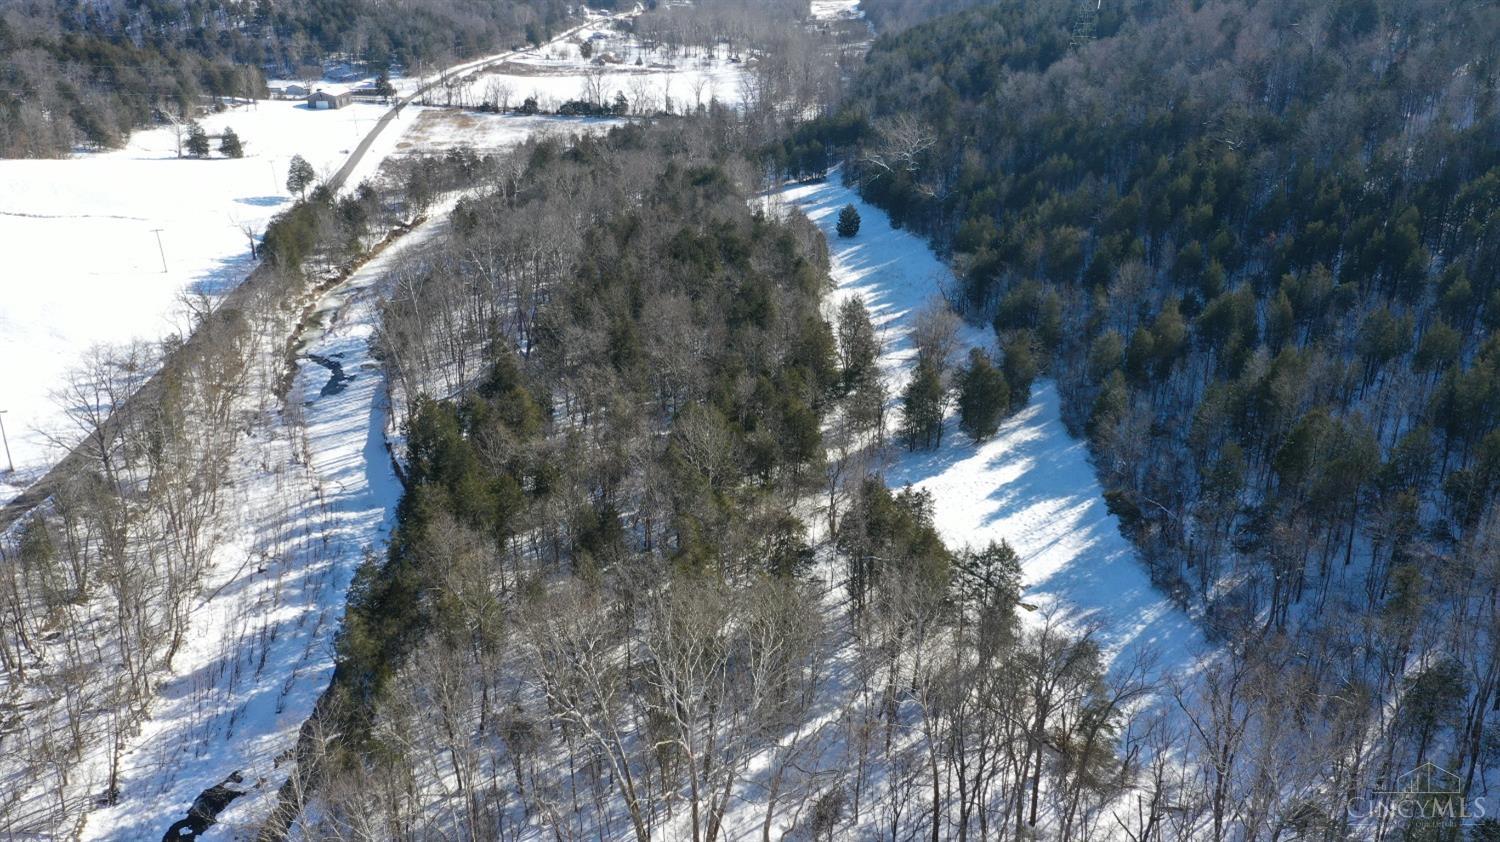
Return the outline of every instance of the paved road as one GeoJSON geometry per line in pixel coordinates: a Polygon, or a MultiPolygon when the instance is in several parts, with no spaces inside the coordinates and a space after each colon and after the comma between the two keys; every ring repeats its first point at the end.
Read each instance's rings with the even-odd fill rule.
{"type": "MultiPolygon", "coordinates": [[[[440,85],[443,78],[454,73],[467,74],[516,57],[527,50],[513,50],[505,53],[453,65],[400,100],[387,110],[352,151],[343,165],[325,184],[336,193],[362,161],[372,144],[405,107],[440,85]]],[[[0,508],[0,535],[26,514],[65,487],[67,480],[86,468],[90,461],[83,443],[75,447],[22,492],[0,508]]],[[[166,372],[190,357],[205,340],[199,330],[188,338],[184,345],[165,360],[162,369],[148,379],[105,423],[109,429],[118,426],[120,417],[134,406],[150,406],[159,399],[166,372]]],[[[240,309],[273,274],[264,264],[260,264],[221,301],[220,310],[226,312],[240,309]]],[[[586,27],[597,25],[597,21],[589,21],[564,31],[552,41],[564,39],[586,27]]]]}

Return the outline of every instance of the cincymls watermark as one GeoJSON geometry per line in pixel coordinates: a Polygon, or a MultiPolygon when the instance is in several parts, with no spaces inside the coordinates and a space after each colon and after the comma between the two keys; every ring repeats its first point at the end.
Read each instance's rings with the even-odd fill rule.
{"type": "Polygon", "coordinates": [[[1425,762],[1395,779],[1391,788],[1373,791],[1369,797],[1353,797],[1345,804],[1348,817],[1357,821],[1370,820],[1429,820],[1447,823],[1477,822],[1489,814],[1483,797],[1466,798],[1463,793],[1463,785],[1459,776],[1430,762],[1425,762]]]}

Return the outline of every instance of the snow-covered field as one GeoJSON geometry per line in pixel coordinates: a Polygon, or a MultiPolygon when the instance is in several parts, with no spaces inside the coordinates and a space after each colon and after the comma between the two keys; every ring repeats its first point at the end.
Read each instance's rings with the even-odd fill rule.
{"type": "MultiPolygon", "coordinates": [[[[991,541],[1008,541],[1023,561],[1023,599],[1036,605],[1056,604],[1072,624],[1098,623],[1101,641],[1115,657],[1151,652],[1161,678],[1190,668],[1205,645],[1195,624],[1152,586],[1145,570],[1106,507],[1083,441],[1070,438],[1061,420],[1055,387],[1044,380],[1034,388],[1030,404],[1006,421],[996,436],[976,448],[957,428],[951,416],[939,450],[902,454],[887,471],[888,484],[929,489],[935,498],[936,524],[949,546],[981,548],[991,541]]],[[[860,295],[887,343],[880,362],[898,394],[914,364],[915,350],[907,337],[911,316],[953,281],[950,271],[915,234],[892,228],[883,211],[862,201],[855,190],[837,183],[837,173],[824,183],[789,186],[778,199],[801,210],[823,230],[829,241],[836,304],[851,295],[860,295]],[[852,239],[839,239],[834,229],[839,209],[852,202],[863,218],[860,233],[852,239]]],[[[962,337],[965,346],[995,350],[993,331],[966,325],[962,337]]]]}
{"type": "Polygon", "coordinates": [[[564,136],[604,131],[625,121],[611,118],[527,116],[438,109],[428,109],[419,114],[415,122],[396,144],[396,154],[431,154],[462,147],[480,151],[496,151],[516,146],[530,138],[545,136],[564,136]]]}
{"type": "MultiPolygon", "coordinates": [[[[721,50],[713,56],[675,54],[645,48],[638,40],[606,26],[590,26],[569,37],[467,79],[454,91],[455,101],[476,105],[487,101],[518,107],[527,97],[535,97],[542,111],[552,111],[566,101],[600,99],[608,104],[619,94],[625,97],[633,113],[684,112],[715,101],[733,107],[745,102],[745,64],[721,50]],[[596,66],[582,56],[582,42],[591,43],[594,59],[609,55],[619,62],[596,66]]],[[[446,94],[440,89],[430,95],[439,100],[446,94]]]]}
{"type": "Polygon", "coordinates": [[[819,20],[859,19],[863,17],[863,12],[860,8],[859,0],[811,0],[811,13],[813,18],[819,20]]]}
{"type": "MultiPolygon", "coordinates": [[[[0,160],[0,250],[6,265],[0,279],[0,405],[18,473],[14,477],[0,472],[0,502],[10,498],[62,453],[49,438],[76,441],[51,397],[91,345],[157,340],[186,326],[178,298],[184,294],[221,294],[240,282],[251,267],[247,229],[259,235],[268,220],[291,200],[285,188],[288,161],[299,153],[323,176],[334,173],[386,108],[360,103],[336,111],[312,111],[295,101],[262,101],[205,118],[201,123],[212,136],[231,126],[244,142],[245,158],[178,159],[173,131],[163,128],[137,132],[124,149],[57,160],[0,160]]],[[[371,148],[362,171],[384,158],[415,114],[407,111],[371,148]]]]}

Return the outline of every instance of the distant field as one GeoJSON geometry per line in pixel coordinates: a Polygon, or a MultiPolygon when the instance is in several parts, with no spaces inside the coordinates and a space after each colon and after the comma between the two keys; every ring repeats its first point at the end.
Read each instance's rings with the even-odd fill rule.
{"type": "Polygon", "coordinates": [[[423,110],[395,146],[397,154],[428,154],[462,146],[484,151],[492,151],[512,147],[529,138],[545,135],[567,135],[595,131],[603,131],[624,121],[607,118],[505,115],[441,109],[423,110]]]}
{"type": "MultiPolygon", "coordinates": [[[[58,160],[0,160],[0,252],[6,259],[0,287],[0,404],[17,470],[15,476],[0,474],[0,501],[7,500],[60,453],[49,437],[71,444],[74,440],[51,396],[92,345],[161,339],[185,326],[178,298],[185,293],[221,294],[240,282],[251,265],[246,228],[259,234],[269,219],[290,201],[284,185],[290,157],[300,153],[324,176],[336,170],[386,107],[359,103],[340,110],[313,112],[293,101],[262,101],[203,119],[216,151],[210,160],[178,159],[172,130],[161,128],[137,133],[125,149],[58,160]],[[217,135],[230,126],[243,140],[245,158],[228,160],[217,154],[217,135]]],[[[387,154],[408,121],[385,132],[349,184],[356,184],[387,154]]]]}

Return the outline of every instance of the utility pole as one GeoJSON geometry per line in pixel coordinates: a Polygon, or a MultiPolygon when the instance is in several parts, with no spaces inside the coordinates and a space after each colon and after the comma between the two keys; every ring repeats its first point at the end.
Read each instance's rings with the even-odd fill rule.
{"type": "Polygon", "coordinates": [[[159,229],[152,229],[153,233],[155,234],[159,249],[159,252],[162,264],[162,272],[167,274],[168,270],[165,258],[164,249],[161,239],[160,234],[164,229],[157,228],[159,229]]]}
{"type": "Polygon", "coordinates": [[[8,439],[5,432],[3,421],[3,415],[7,412],[4,410],[0,410],[0,442],[4,442],[4,448],[9,466],[9,472],[13,474],[15,470],[13,460],[8,445],[8,439]]]}

